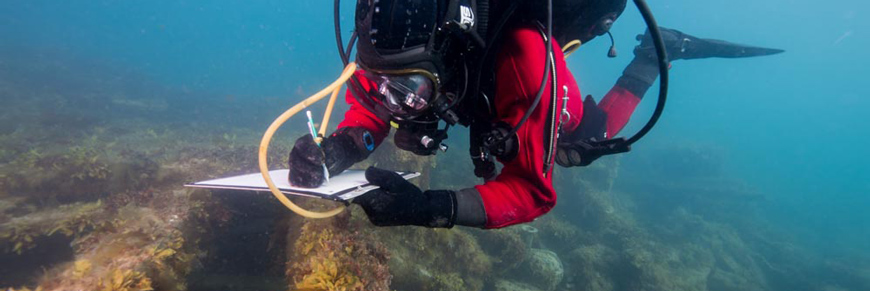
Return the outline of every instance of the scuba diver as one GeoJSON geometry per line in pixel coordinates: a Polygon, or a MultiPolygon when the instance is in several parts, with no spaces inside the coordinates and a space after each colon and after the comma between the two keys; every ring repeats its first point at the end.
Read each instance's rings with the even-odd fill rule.
{"type": "MultiPolygon", "coordinates": [[[[368,157],[396,126],[394,141],[398,148],[420,155],[430,155],[447,148],[442,144],[450,127],[458,124],[470,128],[470,152],[475,168],[475,175],[486,180],[483,184],[461,189],[423,191],[394,172],[371,167],[364,173],[369,182],[380,187],[356,198],[351,202],[361,206],[372,223],[378,226],[411,225],[448,228],[458,225],[483,228],[498,228],[531,221],[555,207],[556,197],[552,177],[554,163],[566,167],[586,166],[599,156],[628,151],[628,145],[613,138],[624,128],[636,107],[662,71],[667,72],[659,59],[650,30],[638,38],[640,43],[634,50],[634,58],[609,92],[597,104],[589,95],[585,99],[565,61],[570,45],[564,53],[561,45],[572,43],[574,48],[610,32],[610,28],[626,7],[626,0],[571,0],[525,1],[445,0],[437,1],[362,0],[356,4],[355,28],[351,43],[358,37],[356,61],[360,67],[349,81],[346,99],[350,106],[337,130],[317,144],[310,134],[297,139],[289,156],[290,182],[297,187],[318,187],[330,175],[336,175],[368,157]],[[496,169],[495,160],[503,164],[500,174],[496,169]]],[[[702,39],[671,29],[661,29],[660,35],[670,61],[714,57],[734,58],[776,54],[782,50],[743,46],[718,40],[702,39]]],[[[351,45],[345,53],[337,36],[343,61],[347,64],[351,45]]],[[[610,56],[616,56],[612,46],[610,56]]]]}

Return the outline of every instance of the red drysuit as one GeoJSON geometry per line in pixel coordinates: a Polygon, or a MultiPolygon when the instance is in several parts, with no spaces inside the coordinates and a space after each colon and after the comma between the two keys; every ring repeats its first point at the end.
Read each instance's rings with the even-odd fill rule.
{"type": "MultiPolygon", "coordinates": [[[[475,187],[481,196],[487,216],[486,228],[498,228],[530,221],[548,212],[556,204],[556,194],[552,184],[552,168],[547,173],[543,172],[546,149],[544,142],[547,132],[546,125],[552,102],[550,80],[535,111],[517,132],[519,145],[517,157],[509,161],[501,161],[505,166],[495,179],[475,187]]],[[[545,43],[540,32],[532,26],[524,26],[511,30],[498,49],[496,72],[496,90],[494,98],[497,114],[495,122],[503,121],[514,126],[531,106],[539,89],[545,64],[545,43]]],[[[557,86],[557,113],[562,107],[563,85],[568,87],[569,100],[567,106],[572,118],[561,125],[563,132],[572,133],[579,125],[583,112],[582,95],[573,76],[567,67],[559,45],[553,40],[557,86]]],[[[607,113],[607,137],[615,136],[625,125],[641,98],[620,87],[613,87],[598,105],[607,113]]],[[[359,104],[349,91],[345,99],[351,105],[339,127],[362,127],[369,130],[379,145],[388,134],[390,128],[388,121],[382,120],[359,104]]],[[[356,73],[366,90],[371,85],[361,72],[356,73]]]]}

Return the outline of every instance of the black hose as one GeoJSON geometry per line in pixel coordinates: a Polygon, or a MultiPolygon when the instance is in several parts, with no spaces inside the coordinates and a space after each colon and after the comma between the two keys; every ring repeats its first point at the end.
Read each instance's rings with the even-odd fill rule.
{"type": "Polygon", "coordinates": [[[340,17],[340,0],[334,0],[334,22],[335,36],[339,54],[342,61],[345,67],[348,65],[349,61],[348,56],[345,52],[341,34],[340,17]]]}
{"type": "Polygon", "coordinates": [[[669,81],[668,68],[668,58],[660,30],[648,6],[644,0],[633,0],[647,25],[654,43],[658,60],[660,79],[660,88],[658,100],[654,113],[650,119],[639,132],[629,138],[625,143],[629,146],[645,136],[654,126],[662,114],[666,101],[669,81]]]}
{"type": "Polygon", "coordinates": [[[347,45],[347,48],[344,54],[347,58],[347,60],[345,60],[345,66],[346,66],[350,59],[351,53],[354,45],[357,39],[358,35],[356,31],[353,31],[352,35],[347,45]]]}
{"type": "MultiPolygon", "coordinates": [[[[486,33],[490,36],[487,40],[486,46],[483,53],[480,58],[480,63],[476,69],[471,92],[478,92],[480,89],[481,78],[483,74],[484,68],[489,62],[488,57],[489,54],[496,41],[500,35],[502,30],[516,9],[522,1],[518,0],[519,1],[512,1],[509,7],[502,12],[497,24],[494,26],[495,30],[489,31],[486,33]]],[[[453,103],[457,104],[467,96],[461,95],[459,99],[453,103]]],[[[471,102],[474,108],[473,112],[477,112],[477,102],[471,102]]]]}
{"type": "MultiPolygon", "coordinates": [[[[340,57],[345,67],[349,64],[349,56],[358,37],[357,31],[354,31],[347,45],[347,49],[345,50],[341,37],[340,14],[340,0],[334,0],[334,23],[335,37],[340,57]]],[[[381,117],[381,111],[377,110],[376,106],[367,102],[365,98],[358,98],[362,95],[366,95],[358,78],[353,74],[348,82],[348,86],[349,90],[365,109],[381,117]]]]}
{"type": "MultiPolygon", "coordinates": [[[[547,28],[546,44],[545,69],[541,84],[534,100],[530,108],[526,112],[519,122],[514,126],[508,134],[501,137],[496,141],[490,144],[489,146],[495,146],[503,142],[514,135],[518,130],[529,118],[539,104],[546,87],[546,84],[549,80],[551,65],[551,55],[553,54],[552,43],[552,0],[548,0],[547,5],[548,13],[546,30],[547,28]]],[[[552,90],[556,90],[556,88],[552,88],[552,90]]]]}

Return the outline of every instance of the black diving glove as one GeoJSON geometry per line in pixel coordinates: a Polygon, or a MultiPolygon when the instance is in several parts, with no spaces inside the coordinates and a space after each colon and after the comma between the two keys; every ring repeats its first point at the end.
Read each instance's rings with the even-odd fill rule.
{"type": "Polygon", "coordinates": [[[555,159],[556,163],[564,167],[570,167],[587,166],[595,160],[603,155],[596,146],[607,142],[606,130],[607,122],[607,113],[602,110],[591,96],[587,96],[584,101],[583,106],[584,110],[579,127],[573,132],[567,135],[561,136],[558,141],[557,152],[555,159]]]}
{"type": "Polygon", "coordinates": [[[320,146],[316,144],[310,134],[300,137],[296,142],[289,156],[289,180],[292,185],[299,187],[314,188],[319,186],[325,181],[323,165],[325,164],[330,176],[339,174],[354,164],[367,158],[375,147],[373,137],[366,129],[355,127],[344,127],[336,131],[328,137],[323,139],[320,146]]]}
{"type": "Polygon", "coordinates": [[[361,206],[372,223],[377,226],[390,226],[411,225],[431,227],[443,227],[450,228],[455,225],[457,209],[456,192],[445,190],[429,190],[424,192],[395,172],[372,167],[366,170],[366,179],[371,183],[380,187],[354,199],[352,202],[361,206]]]}
{"type": "MultiPolygon", "coordinates": [[[[716,58],[739,58],[772,55],[783,52],[783,50],[748,46],[712,39],[703,39],[689,35],[677,30],[659,27],[669,61],[684,59],[716,58]]],[[[648,29],[645,34],[636,36],[641,43],[633,49],[635,57],[625,70],[617,85],[628,90],[638,97],[641,98],[659,75],[658,61],[653,40],[648,29]]]]}

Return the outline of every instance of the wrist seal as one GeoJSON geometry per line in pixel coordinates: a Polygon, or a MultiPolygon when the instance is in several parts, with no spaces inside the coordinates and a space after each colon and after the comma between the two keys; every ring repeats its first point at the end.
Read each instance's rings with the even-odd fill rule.
{"type": "Polygon", "coordinates": [[[325,163],[330,175],[336,175],[342,172],[354,164],[364,160],[373,152],[376,147],[374,139],[369,131],[360,127],[344,127],[337,130],[327,138],[324,139],[321,145],[325,154],[325,163]]]}
{"type": "Polygon", "coordinates": [[[456,192],[448,190],[428,190],[422,193],[427,201],[425,214],[417,217],[417,220],[411,224],[434,228],[452,228],[456,222],[457,212],[457,203],[456,192]]]}

